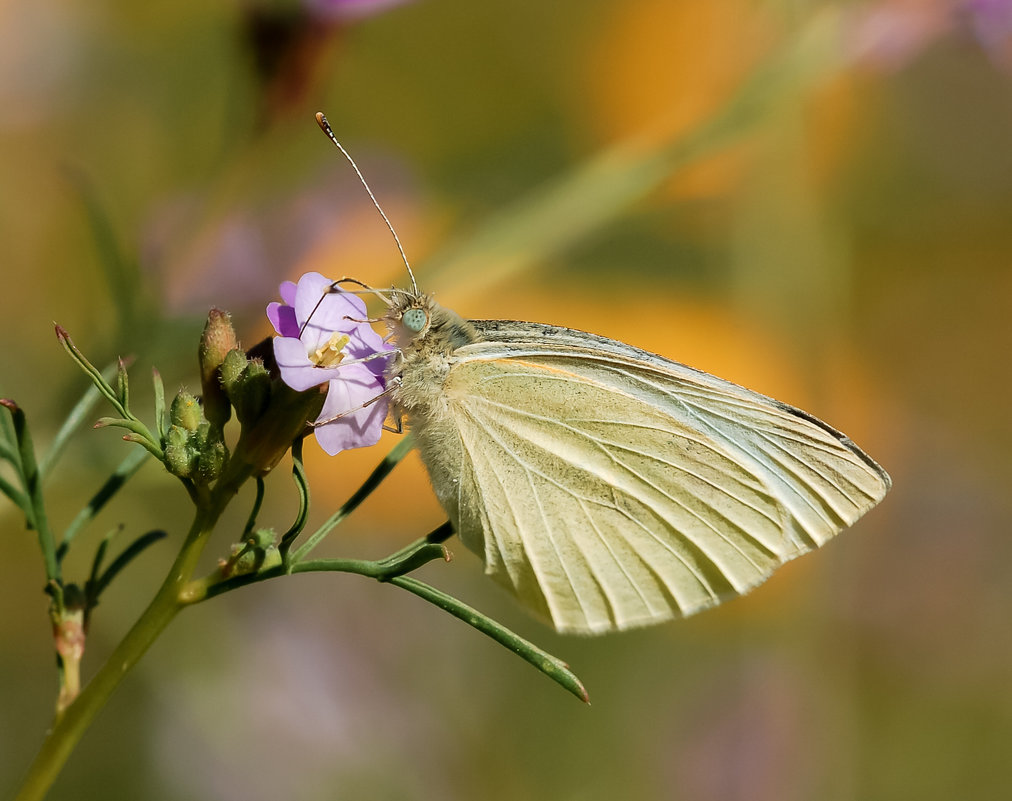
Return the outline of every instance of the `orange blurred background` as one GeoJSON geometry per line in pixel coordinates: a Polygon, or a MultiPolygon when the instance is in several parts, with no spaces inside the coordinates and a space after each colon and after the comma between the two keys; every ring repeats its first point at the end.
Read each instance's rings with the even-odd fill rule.
{"type": "MultiPolygon", "coordinates": [[[[0,395],[18,400],[42,450],[87,384],[51,335],[57,320],[97,365],[130,354],[134,410],[150,419],[149,369],[157,364],[169,390],[197,387],[196,344],[209,306],[228,308],[246,345],[270,333],[263,311],[281,282],[313,269],[382,286],[405,281],[394,245],[352,172],[317,130],[312,114],[322,108],[366,175],[409,252],[421,285],[464,316],[550,321],[613,336],[801,406],[848,433],[892,474],[895,487],[878,509],[822,551],[790,564],[750,596],[683,622],[596,640],[559,637],[515,607],[453,539],[454,562],[426,566],[420,574],[567,660],[591,691],[589,709],[466,626],[396,589],[340,574],[301,576],[236,592],[182,614],[118,691],[68,763],[51,799],[670,799],[759,801],[1005,797],[1012,728],[1012,581],[1008,356],[1012,345],[1012,23],[1005,5],[940,0],[805,4],[727,0],[707,4],[659,0],[385,4],[325,2],[90,4],[0,3],[0,218],[8,341],[0,356],[0,395]],[[123,268],[97,238],[88,210],[106,217],[123,268]]],[[[0,584],[0,789],[15,788],[47,727],[57,686],[35,537],[5,499],[0,506],[5,579],[0,584]]],[[[149,600],[189,523],[178,483],[148,464],[98,520],[68,559],[68,575],[84,580],[93,544],[111,527],[170,532],[112,586],[94,616],[84,667],[89,676],[149,600]]],[[[381,557],[436,526],[444,519],[413,456],[320,549],[321,555],[381,557]]],[[[83,430],[46,487],[54,525],[66,525],[127,451],[114,432],[83,430]]],[[[397,440],[387,434],[379,446],[329,458],[307,443],[314,524],[329,516],[397,440]]],[[[284,531],[297,508],[286,462],[270,479],[261,522],[284,531]]],[[[245,520],[245,495],[207,554],[209,568],[245,520]]]]}

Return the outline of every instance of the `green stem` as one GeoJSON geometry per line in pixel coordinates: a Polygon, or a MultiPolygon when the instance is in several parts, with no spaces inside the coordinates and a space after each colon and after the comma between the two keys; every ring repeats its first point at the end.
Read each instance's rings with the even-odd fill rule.
{"type": "Polygon", "coordinates": [[[340,523],[364,501],[410,451],[414,445],[411,434],[406,434],[401,440],[388,454],[353,495],[315,532],[290,557],[290,564],[297,564],[304,561],[308,555],[330,531],[340,523]]]}
{"type": "Polygon", "coordinates": [[[357,574],[392,584],[408,591],[451,614],[512,651],[585,703],[589,703],[587,692],[580,680],[564,662],[459,600],[433,587],[404,574],[434,559],[447,557],[445,549],[431,539],[445,534],[443,526],[436,531],[382,560],[325,559],[311,560],[224,579],[216,573],[191,582],[182,592],[180,599],[186,603],[197,603],[238,588],[291,573],[314,572],[341,572],[357,574]]]}
{"type": "Polygon", "coordinates": [[[180,592],[190,580],[196,568],[199,557],[215,524],[231,494],[217,492],[212,495],[203,495],[200,499],[194,521],[183,545],[163,584],[149,605],[106,662],[77,698],[56,720],[28,772],[15,801],[38,801],[44,797],[82,736],[124,677],[136,664],[177,613],[185,606],[180,599],[180,592]]]}

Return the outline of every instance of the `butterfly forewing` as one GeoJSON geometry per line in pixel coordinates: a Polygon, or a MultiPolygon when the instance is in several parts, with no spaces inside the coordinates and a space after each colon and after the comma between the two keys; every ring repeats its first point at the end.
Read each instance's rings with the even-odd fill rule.
{"type": "Polygon", "coordinates": [[[439,422],[456,442],[436,455],[420,438],[422,455],[437,487],[455,487],[456,498],[443,500],[464,543],[483,556],[488,571],[562,631],[594,633],[643,625],[695,612],[754,587],[782,563],[825,542],[878,502],[889,487],[887,475],[847,438],[804,413],[720,379],[614,341],[558,327],[500,321],[474,323],[484,340],[453,351],[439,422]]]}

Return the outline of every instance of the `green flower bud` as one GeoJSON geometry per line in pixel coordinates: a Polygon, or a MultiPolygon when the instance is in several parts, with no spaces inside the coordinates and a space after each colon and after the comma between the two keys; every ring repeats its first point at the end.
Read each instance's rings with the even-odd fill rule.
{"type": "Polygon", "coordinates": [[[246,542],[255,548],[265,549],[274,545],[276,541],[276,536],[273,529],[265,528],[261,528],[252,533],[246,542]]]}
{"type": "Polygon", "coordinates": [[[238,348],[238,342],[228,313],[212,307],[202,335],[198,352],[201,374],[202,395],[205,415],[209,421],[220,428],[224,426],[231,414],[230,404],[220,381],[219,370],[226,358],[227,354],[238,348]]]}
{"type": "Polygon", "coordinates": [[[254,421],[262,415],[268,404],[271,390],[271,378],[263,364],[259,359],[250,359],[233,395],[233,402],[236,408],[236,416],[242,422],[254,421]]]}
{"type": "Polygon", "coordinates": [[[165,457],[165,464],[169,472],[180,477],[189,477],[193,472],[196,462],[196,454],[189,448],[190,432],[181,426],[173,425],[168,430],[164,449],[165,457]]]}
{"type": "Polygon", "coordinates": [[[209,484],[218,478],[228,459],[228,451],[224,441],[222,429],[203,418],[200,405],[193,396],[181,391],[173,401],[170,413],[171,425],[165,437],[164,450],[166,468],[175,475],[193,479],[196,483],[204,485],[209,484]]]}
{"type": "Polygon", "coordinates": [[[220,569],[223,577],[227,578],[236,575],[240,575],[278,566],[282,562],[280,553],[275,544],[275,532],[270,529],[260,529],[251,534],[244,542],[233,544],[231,548],[231,558],[226,562],[221,563],[220,569]]]}
{"type": "Polygon", "coordinates": [[[221,380],[221,384],[228,397],[234,401],[234,393],[249,361],[245,352],[235,348],[227,353],[219,371],[221,380]]]}
{"type": "Polygon", "coordinates": [[[191,438],[191,445],[196,452],[195,477],[198,484],[209,484],[218,478],[227,460],[228,452],[222,434],[222,429],[204,420],[197,433],[191,438]]]}
{"type": "Polygon", "coordinates": [[[173,400],[170,410],[170,420],[172,425],[182,427],[188,431],[195,432],[203,419],[202,409],[197,399],[191,394],[182,389],[173,400]]]}

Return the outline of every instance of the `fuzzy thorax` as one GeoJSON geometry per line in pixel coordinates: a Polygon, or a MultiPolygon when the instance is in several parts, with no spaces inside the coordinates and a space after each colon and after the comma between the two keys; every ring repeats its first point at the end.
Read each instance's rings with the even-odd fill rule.
{"type": "Polygon", "coordinates": [[[439,305],[428,295],[397,292],[394,297],[394,303],[385,318],[392,335],[392,340],[400,352],[400,358],[393,360],[387,379],[396,384],[393,396],[396,406],[413,418],[412,411],[438,406],[444,382],[450,369],[452,354],[460,347],[478,341],[481,337],[473,326],[454,312],[439,305]]]}

